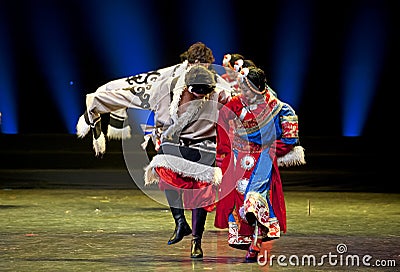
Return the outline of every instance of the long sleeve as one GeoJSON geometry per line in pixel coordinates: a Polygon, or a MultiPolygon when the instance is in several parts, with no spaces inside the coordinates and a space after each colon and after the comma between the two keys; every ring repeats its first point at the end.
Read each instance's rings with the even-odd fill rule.
{"type": "Polygon", "coordinates": [[[150,109],[150,98],[153,93],[157,93],[157,88],[156,86],[159,82],[171,77],[182,74],[188,64],[182,63],[176,65],[147,72],[124,78],[117,79],[109,82],[101,86],[93,93],[88,94],[86,97],[86,110],[89,116],[89,120],[92,124],[101,113],[107,113],[122,109],[131,108],[146,109],[150,109]]]}
{"type": "Polygon", "coordinates": [[[133,108],[150,109],[149,98],[151,94],[149,91],[141,90],[137,92],[133,89],[123,88],[121,89],[116,89],[109,91],[103,91],[87,94],[86,99],[86,103],[87,111],[89,114],[89,120],[91,123],[102,113],[106,113],[110,112],[124,108],[133,108]]]}
{"type": "Polygon", "coordinates": [[[97,156],[105,153],[105,138],[102,132],[100,119],[100,114],[116,112],[124,110],[128,108],[134,108],[150,110],[154,109],[155,105],[152,107],[151,103],[158,102],[158,96],[163,96],[160,92],[160,85],[182,70],[185,67],[179,64],[177,65],[125,78],[115,80],[101,86],[93,93],[87,94],[86,99],[86,113],[79,119],[77,126],[78,135],[84,136],[87,132],[83,123],[87,123],[93,135],[93,147],[97,156]]]}
{"type": "Polygon", "coordinates": [[[289,144],[293,145],[298,143],[299,139],[298,132],[298,117],[292,107],[286,103],[283,103],[282,109],[280,110],[279,117],[280,126],[278,128],[278,135],[281,135],[280,140],[285,144],[289,144]]]}

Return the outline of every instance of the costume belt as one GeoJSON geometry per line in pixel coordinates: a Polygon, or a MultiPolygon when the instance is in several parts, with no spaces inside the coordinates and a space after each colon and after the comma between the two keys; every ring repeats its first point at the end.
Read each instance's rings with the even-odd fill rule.
{"type": "Polygon", "coordinates": [[[233,148],[239,151],[243,152],[256,153],[261,152],[265,149],[271,146],[269,145],[260,145],[256,143],[249,141],[246,140],[240,137],[234,137],[233,143],[232,144],[233,148]]]}
{"type": "Polygon", "coordinates": [[[162,143],[158,151],[158,155],[170,155],[197,163],[209,166],[215,166],[216,161],[216,144],[211,140],[215,140],[215,137],[209,138],[211,139],[193,140],[179,139],[178,143],[166,141],[162,143]]]}
{"type": "Polygon", "coordinates": [[[204,142],[209,141],[213,143],[216,143],[216,137],[214,136],[212,137],[210,137],[202,139],[194,139],[180,138],[179,141],[182,145],[187,146],[195,145],[204,142]]]}

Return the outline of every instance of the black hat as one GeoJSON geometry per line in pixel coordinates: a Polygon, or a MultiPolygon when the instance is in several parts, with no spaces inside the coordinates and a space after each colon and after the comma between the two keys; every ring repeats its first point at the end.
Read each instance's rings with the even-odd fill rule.
{"type": "Polygon", "coordinates": [[[200,94],[207,94],[213,91],[216,85],[216,82],[214,77],[214,73],[202,65],[196,65],[191,68],[190,69],[185,76],[185,83],[189,88],[190,86],[190,91],[193,92],[200,94]]]}

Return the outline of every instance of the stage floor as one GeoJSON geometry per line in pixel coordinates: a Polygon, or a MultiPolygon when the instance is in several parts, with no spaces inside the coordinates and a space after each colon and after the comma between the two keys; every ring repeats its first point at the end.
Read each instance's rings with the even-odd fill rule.
{"type": "MultiPolygon", "coordinates": [[[[213,225],[214,213],[208,215],[203,241],[204,259],[195,261],[190,258],[190,235],[176,245],[167,245],[167,241],[174,229],[174,223],[162,194],[157,190],[142,191],[135,189],[65,189],[0,189],[0,271],[200,271],[399,271],[400,261],[400,203],[398,194],[373,193],[288,191],[285,195],[286,199],[288,223],[288,232],[277,240],[263,244],[262,253],[272,258],[269,262],[249,263],[244,262],[245,251],[231,248],[226,244],[227,230],[216,229],[213,225]],[[295,266],[297,259],[300,263],[295,266]]],[[[189,223],[190,212],[186,213],[189,223]]]]}

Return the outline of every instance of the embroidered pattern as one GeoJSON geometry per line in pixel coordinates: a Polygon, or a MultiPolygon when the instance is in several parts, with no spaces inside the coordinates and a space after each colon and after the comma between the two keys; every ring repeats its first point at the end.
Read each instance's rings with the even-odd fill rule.
{"type": "Polygon", "coordinates": [[[228,237],[228,244],[232,246],[245,245],[250,245],[251,241],[252,241],[252,237],[251,235],[249,236],[240,235],[239,233],[239,229],[236,223],[234,222],[229,222],[228,237]]]}
{"type": "Polygon", "coordinates": [[[253,142],[248,141],[236,135],[235,134],[234,139],[232,144],[233,146],[233,148],[242,151],[248,151],[253,153],[256,152],[261,152],[265,147],[262,146],[253,142]]]}
{"type": "Polygon", "coordinates": [[[247,156],[242,157],[240,164],[241,162],[241,167],[246,170],[250,170],[255,164],[255,159],[254,157],[250,155],[245,155],[247,156]]]}
{"type": "Polygon", "coordinates": [[[128,77],[126,80],[129,84],[129,85],[133,85],[132,87],[124,88],[124,90],[128,90],[133,94],[137,96],[138,96],[141,101],[141,105],[139,105],[145,109],[151,108],[150,107],[150,102],[149,104],[150,95],[145,93],[147,89],[148,90],[152,87],[152,83],[154,83],[158,78],[161,74],[156,71],[152,71],[147,73],[143,73],[138,75],[128,77]]]}
{"type": "MultiPolygon", "coordinates": [[[[279,223],[277,219],[271,219],[269,220],[268,233],[267,232],[266,236],[271,239],[278,238],[280,237],[280,228],[279,223]]],[[[263,237],[265,237],[265,234],[263,234],[263,237]]]]}
{"type": "Polygon", "coordinates": [[[248,213],[253,213],[259,222],[265,226],[268,227],[269,223],[268,222],[270,213],[269,210],[268,204],[264,198],[258,193],[254,192],[249,192],[244,202],[243,207],[243,213],[244,215],[248,213]]]}
{"type": "Polygon", "coordinates": [[[283,133],[282,137],[285,138],[298,138],[298,117],[295,115],[291,115],[293,116],[282,116],[281,119],[281,124],[283,133]]]}
{"type": "Polygon", "coordinates": [[[245,178],[242,178],[237,181],[236,187],[238,192],[243,195],[244,194],[248,184],[249,180],[245,178]]]}
{"type": "Polygon", "coordinates": [[[131,88],[127,88],[135,95],[138,96],[141,101],[141,105],[139,105],[145,109],[149,109],[150,107],[149,98],[150,100],[150,95],[145,93],[146,88],[144,87],[139,86],[135,86],[131,88]]]}
{"type": "Polygon", "coordinates": [[[265,107],[262,111],[256,118],[252,118],[247,120],[241,121],[237,118],[235,126],[235,131],[238,135],[242,136],[253,133],[257,131],[261,128],[265,126],[272,121],[274,117],[278,114],[282,107],[284,103],[278,103],[278,100],[271,95],[271,100],[267,101],[263,104],[258,106],[265,107]]]}
{"type": "Polygon", "coordinates": [[[155,82],[160,75],[162,75],[158,72],[156,71],[152,71],[147,73],[142,73],[138,75],[128,77],[126,80],[130,85],[139,84],[144,84],[146,85],[152,82],[155,82]]]}

